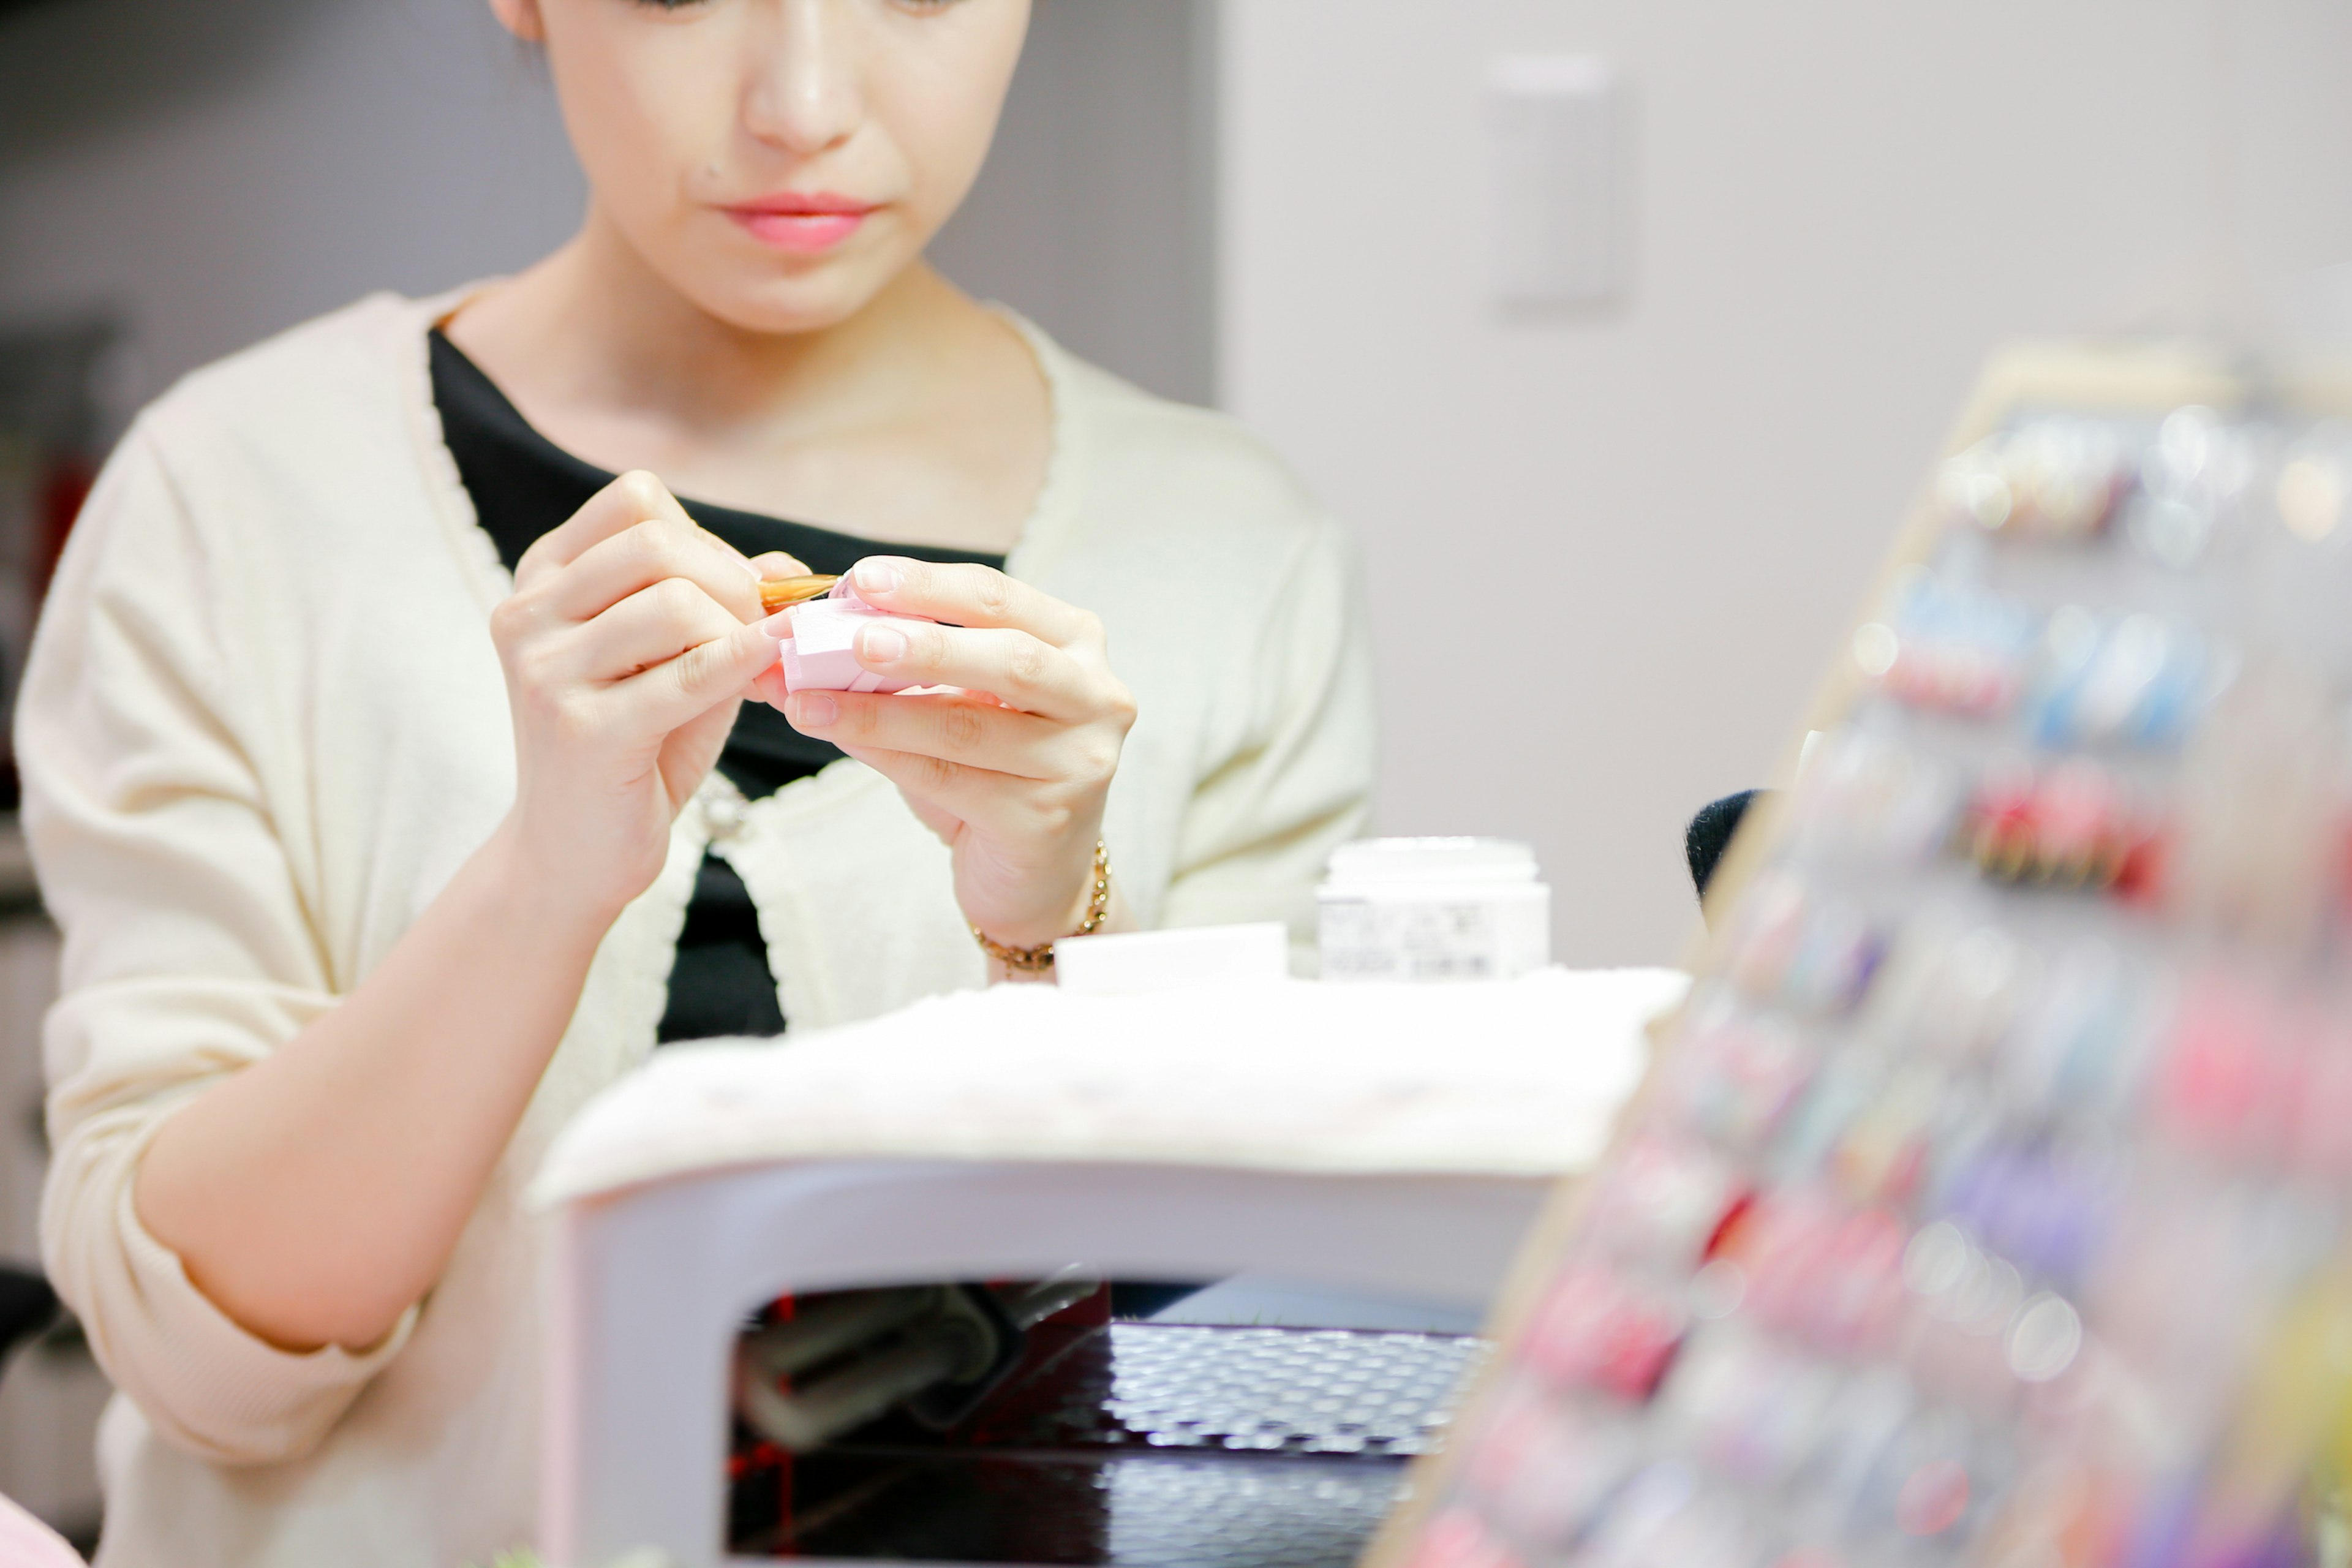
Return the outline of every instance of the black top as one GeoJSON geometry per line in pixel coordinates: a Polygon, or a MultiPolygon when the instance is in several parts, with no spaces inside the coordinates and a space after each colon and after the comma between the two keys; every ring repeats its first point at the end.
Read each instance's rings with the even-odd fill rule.
{"type": "MultiPolygon", "coordinates": [[[[446,443],[480,521],[510,571],[536,539],[561,524],[615,477],[556,447],[532,426],[483,371],[436,329],[429,337],[432,385],[446,443]]],[[[785,1027],[751,895],[731,866],[711,853],[702,863],[678,944],[657,1039],[662,1042],[730,1034],[771,1035],[785,1027]]],[[[925,561],[975,562],[1002,569],[1003,556],[881,542],[679,498],[695,521],[749,556],[784,551],[817,573],[845,574],[857,560],[882,552],[925,561]]],[[[843,756],[835,745],[803,735],[765,702],[746,701],[717,765],[750,798],[762,797],[843,756]]]]}

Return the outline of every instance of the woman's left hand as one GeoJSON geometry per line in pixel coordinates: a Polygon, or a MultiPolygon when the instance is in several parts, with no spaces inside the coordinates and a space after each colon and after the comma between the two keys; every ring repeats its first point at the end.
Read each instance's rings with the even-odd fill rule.
{"type": "Polygon", "coordinates": [[[970,923],[1001,944],[1033,947],[1070,933],[1085,914],[1106,795],[1136,711],[1133,696],[1110,670],[1100,619],[985,566],[874,556],[858,563],[851,576],[860,596],[879,608],[954,624],[908,626],[873,625],[860,629],[855,651],[860,666],[899,681],[960,688],[958,692],[890,695],[806,690],[786,696],[780,668],[762,675],[757,689],[805,734],[831,742],[894,782],[917,814],[952,850],[956,894],[970,923]]]}

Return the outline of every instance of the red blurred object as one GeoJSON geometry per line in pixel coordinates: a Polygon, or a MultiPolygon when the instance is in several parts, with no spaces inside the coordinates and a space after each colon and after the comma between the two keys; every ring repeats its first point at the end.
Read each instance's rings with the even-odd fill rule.
{"type": "Polygon", "coordinates": [[[2160,891],[2165,859],[2159,823],[2142,805],[2131,799],[2105,768],[2076,759],[2042,772],[2004,769],[1990,773],[1979,784],[1963,822],[1964,849],[1982,872],[1996,881],[2070,887],[2110,893],[2127,901],[2147,902],[2160,891]]]}
{"type": "Polygon", "coordinates": [[[1411,1562],[1411,1568],[1522,1568],[1521,1560],[1506,1545],[1494,1538],[1475,1515],[1465,1510],[1452,1510],[1432,1521],[1411,1562]]]}
{"type": "Polygon", "coordinates": [[[25,668],[36,620],[65,542],[93,488],[100,463],[116,428],[117,413],[132,394],[119,372],[128,362],[115,352],[122,341],[117,326],[101,317],[77,321],[42,321],[0,330],[0,810],[14,810],[18,803],[16,767],[6,736],[13,724],[14,693],[25,668]]]}
{"type": "Polygon", "coordinates": [[[1631,1402],[1648,1398],[1661,1382],[1686,1326],[1686,1316],[1672,1300],[1633,1285],[1606,1269],[1590,1265],[1570,1269],[1557,1284],[1537,1317],[1526,1351],[1528,1362],[1558,1383],[1598,1389],[1631,1402]]]}
{"type": "Polygon", "coordinates": [[[29,563],[32,595],[36,613],[46,593],[68,535],[95,483],[98,466],[79,452],[53,455],[37,482],[32,560],[29,563]]]}

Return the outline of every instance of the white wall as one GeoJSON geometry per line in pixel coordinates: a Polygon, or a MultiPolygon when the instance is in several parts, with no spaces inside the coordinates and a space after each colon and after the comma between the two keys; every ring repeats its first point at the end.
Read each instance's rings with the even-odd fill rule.
{"type": "Polygon", "coordinates": [[[1046,324],[1066,345],[1164,395],[1206,403],[1214,395],[1213,301],[1214,201],[1202,156],[1211,117],[1208,90],[1210,0],[1037,0],[1030,41],[989,163],[965,207],[940,236],[931,254],[948,274],[982,297],[1005,300],[1046,324]]]}
{"type": "Polygon", "coordinates": [[[0,311],[14,321],[73,309],[116,310],[129,316],[144,371],[137,389],[151,395],[181,371],[377,288],[425,291],[530,260],[571,230],[582,191],[535,61],[498,30],[481,0],[48,0],[0,26],[0,311]]]}
{"type": "Polygon", "coordinates": [[[2226,49],[2206,5],[2179,0],[1978,0],[1962,7],[1808,0],[1760,5],[1651,0],[1229,0],[1221,21],[1222,399],[1288,454],[1366,542],[1384,684],[1383,826],[1394,832],[1498,832],[1534,839],[1558,893],[1557,951],[1575,963],[1672,960],[1696,924],[1679,840],[1685,816],[1712,795],[1764,781],[1987,348],[2003,335],[2110,328],[2152,318],[2203,269],[2217,209],[2233,212],[2252,268],[2273,277],[2352,255],[2352,11],[2320,0],[2234,0],[2226,49]],[[1506,320],[1483,299],[1480,81],[1491,56],[1549,51],[1606,54],[1630,71],[1638,95],[1636,290],[1624,310],[1598,317],[1506,320]],[[2216,78],[2235,68],[2229,116],[2217,114],[2216,78]]]}
{"type": "MultiPolygon", "coordinates": [[[[575,225],[583,194],[538,60],[499,30],[480,0],[47,0],[0,22],[0,323],[111,310],[134,328],[141,370],[126,395],[142,400],[184,370],[376,288],[424,292],[526,263],[560,241],[575,225]]],[[[1031,313],[1082,352],[1161,391],[1204,397],[1209,387],[1206,255],[1188,250],[1207,199],[1191,177],[1195,98],[1191,0],[1043,0],[991,170],[940,247],[950,273],[1031,313]]]]}

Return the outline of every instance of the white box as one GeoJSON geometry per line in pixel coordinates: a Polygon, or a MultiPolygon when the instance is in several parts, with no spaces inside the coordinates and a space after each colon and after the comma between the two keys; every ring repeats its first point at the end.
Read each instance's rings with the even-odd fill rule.
{"type": "Polygon", "coordinates": [[[1132,994],[1198,984],[1283,981],[1288,974],[1288,932],[1279,921],[1062,939],[1055,946],[1056,980],[1062,989],[1087,994],[1132,994]]]}

